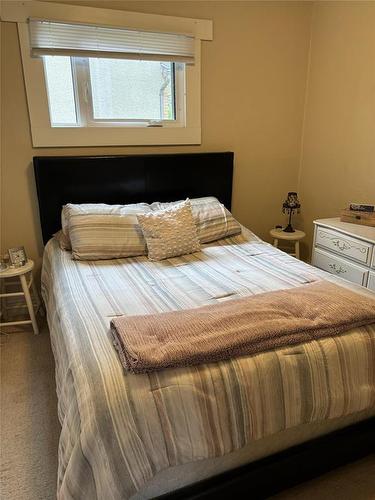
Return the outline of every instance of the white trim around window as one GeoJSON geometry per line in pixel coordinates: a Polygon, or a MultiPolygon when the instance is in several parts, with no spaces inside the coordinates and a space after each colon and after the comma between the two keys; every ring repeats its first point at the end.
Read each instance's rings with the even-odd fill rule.
{"type": "Polygon", "coordinates": [[[30,1],[32,2],[6,2],[5,15],[3,6],[2,19],[17,22],[31,127],[32,139],[34,147],[84,146],[153,145],[201,144],[201,138],[201,39],[212,39],[212,21],[198,20],[111,10],[30,1]],[[51,19],[69,22],[95,23],[137,29],[146,29],[163,32],[183,33],[194,37],[194,56],[195,64],[186,64],[184,74],[185,108],[184,123],[170,126],[157,127],[137,126],[113,126],[109,124],[84,127],[51,127],[47,91],[42,58],[31,57],[29,28],[27,20],[31,17],[47,17],[51,19]]]}

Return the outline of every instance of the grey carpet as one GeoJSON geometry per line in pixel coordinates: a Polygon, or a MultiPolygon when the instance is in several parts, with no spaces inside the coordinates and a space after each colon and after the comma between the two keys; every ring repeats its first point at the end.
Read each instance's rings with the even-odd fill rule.
{"type": "Polygon", "coordinates": [[[48,329],[43,327],[39,336],[34,336],[29,327],[25,327],[23,331],[14,332],[1,336],[1,498],[9,500],[51,500],[56,498],[57,464],[57,451],[60,428],[57,416],[57,401],[55,389],[54,364],[50,346],[48,329]]]}
{"type": "MultiPolygon", "coordinates": [[[[44,325],[39,336],[34,336],[29,328],[6,335],[1,335],[1,455],[1,500],[51,500],[56,498],[56,482],[58,438],[60,430],[56,411],[57,405],[54,375],[54,362],[50,346],[48,329],[44,325]]],[[[332,472],[273,497],[279,500],[326,500],[334,498],[342,500],[375,500],[375,458],[372,456],[332,472]]]]}

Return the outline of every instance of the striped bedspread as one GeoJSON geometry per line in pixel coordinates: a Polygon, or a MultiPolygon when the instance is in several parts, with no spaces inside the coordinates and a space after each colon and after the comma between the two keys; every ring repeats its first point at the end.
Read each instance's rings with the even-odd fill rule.
{"type": "Polygon", "coordinates": [[[258,439],[304,423],[317,422],[352,414],[375,406],[375,325],[353,329],[341,335],[222,362],[137,375],[125,373],[112,344],[109,332],[110,320],[117,316],[146,314],[192,308],[268,291],[292,288],[328,275],[297,260],[262,242],[249,231],[242,235],[203,246],[202,252],[160,262],[152,262],[143,257],[109,261],[79,262],[71,260],[70,253],[60,250],[56,241],[51,240],[46,247],[42,276],[42,286],[55,358],[59,416],[62,426],[59,450],[58,493],[60,499],[126,499],[142,489],[155,474],[170,467],[231,453],[258,439]]]}

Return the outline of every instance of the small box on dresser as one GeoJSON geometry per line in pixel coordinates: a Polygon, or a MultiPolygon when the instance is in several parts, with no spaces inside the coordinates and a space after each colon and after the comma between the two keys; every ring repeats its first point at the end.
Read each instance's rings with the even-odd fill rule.
{"type": "Polygon", "coordinates": [[[346,222],[363,225],[373,227],[375,227],[375,212],[361,211],[357,211],[348,209],[344,209],[341,213],[341,218],[339,219],[343,222],[346,222]]]}
{"type": "Polygon", "coordinates": [[[314,239],[312,259],[313,265],[331,273],[375,291],[375,228],[340,221],[340,218],[331,218],[329,219],[321,219],[314,221],[314,239]]]}

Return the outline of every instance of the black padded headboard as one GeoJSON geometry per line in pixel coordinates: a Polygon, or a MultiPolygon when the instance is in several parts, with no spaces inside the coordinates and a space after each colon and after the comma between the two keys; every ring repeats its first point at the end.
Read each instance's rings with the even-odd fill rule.
{"type": "Polygon", "coordinates": [[[113,156],[76,156],[34,157],[33,161],[38,198],[43,241],[47,242],[55,232],[61,228],[61,206],[67,203],[95,203],[124,204],[141,202],[168,201],[206,196],[216,196],[229,210],[231,206],[233,165],[234,154],[230,152],[211,153],[171,154],[113,156]]]}

